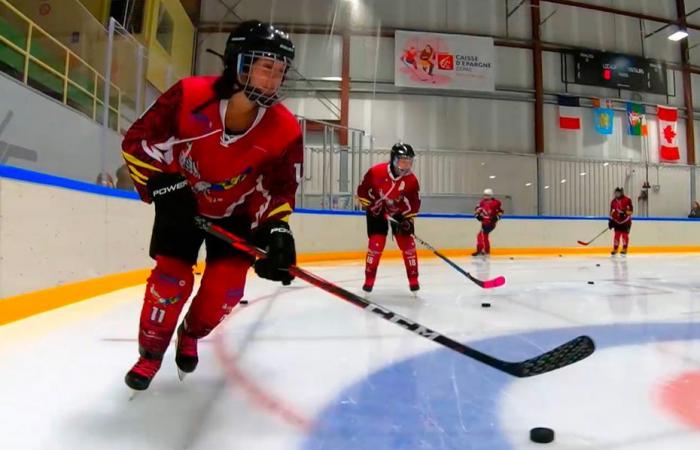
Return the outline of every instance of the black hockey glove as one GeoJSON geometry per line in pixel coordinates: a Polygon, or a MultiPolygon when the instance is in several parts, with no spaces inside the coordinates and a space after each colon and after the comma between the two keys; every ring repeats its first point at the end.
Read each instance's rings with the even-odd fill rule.
{"type": "Polygon", "coordinates": [[[614,221],[612,220],[614,219],[609,219],[608,224],[608,229],[613,229],[615,225],[614,221]]]}
{"type": "Polygon", "coordinates": [[[284,286],[289,285],[294,278],[287,270],[292,265],[296,263],[296,259],[295,244],[293,235],[287,223],[280,221],[272,221],[261,226],[256,233],[256,244],[261,248],[267,251],[267,257],[259,259],[255,262],[255,272],[259,277],[275,281],[281,281],[284,286]]]}
{"type": "Polygon", "coordinates": [[[392,230],[394,234],[407,235],[412,235],[414,232],[414,224],[412,219],[408,219],[404,217],[402,213],[396,213],[391,217],[397,222],[391,222],[392,226],[392,230]]]}
{"type": "Polygon", "coordinates": [[[155,205],[156,214],[161,214],[166,216],[172,221],[183,220],[192,221],[196,211],[196,201],[193,193],[184,177],[177,173],[173,174],[163,173],[151,177],[147,183],[147,187],[150,197],[155,205]]]}

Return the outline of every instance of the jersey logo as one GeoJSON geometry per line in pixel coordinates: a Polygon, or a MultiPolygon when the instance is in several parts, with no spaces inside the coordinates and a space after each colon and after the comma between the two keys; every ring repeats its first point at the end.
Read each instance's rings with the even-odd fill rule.
{"type": "Polygon", "coordinates": [[[211,183],[204,181],[200,181],[195,184],[194,189],[195,193],[207,192],[207,193],[212,191],[217,192],[229,190],[233,188],[238,184],[244,180],[253,171],[252,167],[248,167],[241,173],[227,180],[217,183],[211,183]]]}
{"type": "Polygon", "coordinates": [[[179,162],[181,167],[186,171],[196,178],[201,178],[198,168],[197,163],[190,157],[190,153],[192,148],[192,144],[188,142],[187,145],[187,149],[182,152],[179,157],[179,162]]]}

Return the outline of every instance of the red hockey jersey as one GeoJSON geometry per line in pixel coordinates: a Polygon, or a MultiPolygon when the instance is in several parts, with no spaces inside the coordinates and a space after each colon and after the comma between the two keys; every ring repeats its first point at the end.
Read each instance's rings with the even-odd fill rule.
{"type": "Polygon", "coordinates": [[[393,215],[400,212],[406,218],[411,218],[418,214],[421,202],[419,192],[419,184],[416,176],[412,172],[404,176],[394,177],[388,163],[379,163],[368,170],[357,190],[357,196],[364,209],[368,210],[375,216],[386,214],[393,215]]]}
{"type": "Polygon", "coordinates": [[[483,224],[488,225],[494,224],[500,217],[503,213],[501,201],[495,198],[483,198],[479,203],[479,204],[475,210],[476,214],[480,217],[483,224]]]}
{"type": "Polygon", "coordinates": [[[159,172],[180,173],[185,176],[196,197],[199,213],[210,218],[219,218],[234,215],[248,217],[252,228],[269,219],[287,220],[294,207],[296,189],[302,176],[303,150],[301,130],[294,116],[281,103],[268,108],[260,108],[253,125],[242,135],[230,135],[225,130],[224,121],[228,100],[209,101],[215,97],[213,87],[216,77],[191,77],[181,80],[160,97],[150,109],[132,125],[125,136],[122,146],[123,155],[141,198],[147,202],[151,202],[146,187],[148,178],[159,172]]]}
{"type": "Polygon", "coordinates": [[[610,216],[615,222],[620,223],[624,223],[631,222],[631,216],[633,211],[633,207],[632,202],[630,198],[626,196],[622,196],[621,198],[614,198],[611,202],[611,209],[610,216]]]}

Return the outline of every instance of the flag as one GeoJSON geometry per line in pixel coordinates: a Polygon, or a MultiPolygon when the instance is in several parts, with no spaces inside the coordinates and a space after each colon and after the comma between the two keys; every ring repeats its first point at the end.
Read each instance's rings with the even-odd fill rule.
{"type": "Polygon", "coordinates": [[[592,98],[592,103],[594,108],[605,108],[612,109],[613,105],[612,100],[608,99],[592,98]]]}
{"type": "Polygon", "coordinates": [[[626,103],[627,115],[628,134],[638,136],[644,135],[642,125],[642,120],[645,113],[644,105],[630,102],[626,103]]]}
{"type": "Polygon", "coordinates": [[[605,135],[609,135],[613,134],[613,124],[614,110],[610,108],[606,108],[598,107],[593,110],[594,114],[594,127],[597,133],[605,135]]]}
{"type": "Polygon", "coordinates": [[[657,110],[659,138],[660,151],[659,155],[661,161],[676,161],[680,159],[679,149],[677,143],[677,123],[678,113],[676,108],[658,105],[657,110]]]}
{"type": "Polygon", "coordinates": [[[579,130],[581,127],[580,108],[579,97],[565,96],[558,95],[559,123],[559,127],[562,129],[575,130],[579,130]]]}

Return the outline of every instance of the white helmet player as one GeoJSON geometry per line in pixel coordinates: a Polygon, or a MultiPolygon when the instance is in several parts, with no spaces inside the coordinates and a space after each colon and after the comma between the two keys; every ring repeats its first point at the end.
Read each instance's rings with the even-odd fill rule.
{"type": "Polygon", "coordinates": [[[493,190],[489,188],[488,188],[483,191],[483,195],[486,197],[493,197],[494,195],[493,190]]]}

